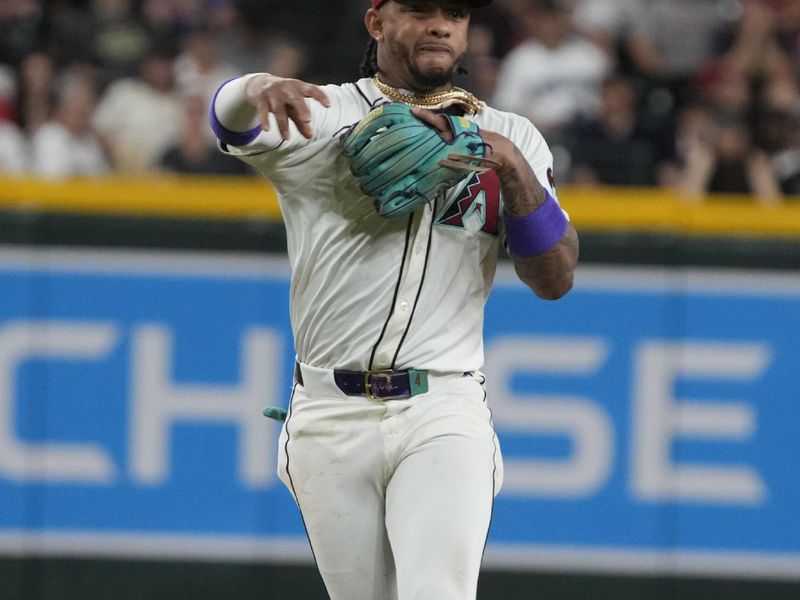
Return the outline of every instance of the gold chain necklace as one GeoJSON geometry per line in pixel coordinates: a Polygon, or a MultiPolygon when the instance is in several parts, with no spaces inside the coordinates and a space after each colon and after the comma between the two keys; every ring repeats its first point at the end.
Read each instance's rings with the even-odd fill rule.
{"type": "Polygon", "coordinates": [[[375,75],[373,81],[382,94],[391,101],[404,103],[414,107],[419,107],[431,110],[440,110],[453,105],[459,105],[463,107],[467,115],[474,115],[483,111],[483,103],[473,94],[461,88],[454,87],[450,90],[442,92],[435,92],[422,94],[391,86],[382,81],[375,75]]]}

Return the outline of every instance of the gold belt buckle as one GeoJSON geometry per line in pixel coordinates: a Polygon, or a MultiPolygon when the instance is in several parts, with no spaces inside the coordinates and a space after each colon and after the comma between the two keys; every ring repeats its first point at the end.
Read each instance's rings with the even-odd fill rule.
{"type": "Polygon", "coordinates": [[[382,400],[380,401],[408,398],[408,394],[389,396],[377,396],[373,394],[373,385],[370,380],[371,377],[376,376],[385,376],[390,382],[393,375],[399,375],[403,372],[395,372],[389,369],[384,370],[380,370],[366,371],[364,374],[364,388],[366,397],[373,400],[382,400]]]}

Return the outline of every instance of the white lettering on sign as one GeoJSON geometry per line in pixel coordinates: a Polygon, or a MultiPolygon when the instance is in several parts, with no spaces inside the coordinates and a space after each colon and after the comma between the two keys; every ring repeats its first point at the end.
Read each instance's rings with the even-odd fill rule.
{"type": "Polygon", "coordinates": [[[504,459],[504,478],[503,493],[512,495],[569,498],[587,497],[594,493],[606,482],[612,468],[614,449],[614,430],[608,415],[591,399],[578,395],[519,394],[512,391],[512,379],[515,374],[537,374],[576,377],[592,375],[602,367],[608,353],[606,343],[597,338],[545,337],[506,337],[493,340],[487,348],[485,369],[490,390],[490,404],[495,425],[503,430],[531,434],[567,436],[571,443],[571,454],[565,459],[504,459]]]}
{"type": "Polygon", "coordinates": [[[168,477],[171,463],[170,440],[171,427],[177,423],[207,423],[230,422],[239,427],[239,476],[246,486],[257,488],[267,487],[275,477],[274,425],[259,417],[265,404],[274,403],[279,393],[274,375],[275,365],[281,364],[282,350],[278,334],[262,328],[251,328],[244,334],[241,361],[241,384],[233,386],[198,384],[175,385],[171,380],[172,342],[170,330],[164,326],[152,324],[138,327],[134,331],[132,352],[129,451],[131,472],[135,482],[141,485],[154,486],[163,483],[168,477]]]}
{"type": "Polygon", "coordinates": [[[674,501],[751,505],[762,505],[767,495],[766,487],[757,470],[746,466],[714,466],[697,464],[673,463],[670,452],[674,439],[683,438],[744,442],[752,438],[756,430],[756,415],[752,406],[746,402],[721,401],[687,401],[675,397],[676,381],[680,378],[732,381],[752,381],[762,374],[772,357],[767,346],[759,344],[686,342],[674,343],[650,341],[640,345],[635,354],[632,426],[632,491],[638,499],[646,501],[676,500],[674,501]]]}
{"type": "MultiPolygon", "coordinates": [[[[22,364],[32,359],[99,360],[108,355],[117,342],[118,332],[114,324],[91,322],[22,321],[8,322],[0,328],[0,475],[6,478],[29,481],[60,481],[108,485],[114,482],[117,472],[112,459],[106,451],[94,444],[60,443],[26,443],[17,438],[14,426],[17,400],[16,373],[22,364]]],[[[70,406],[57,407],[51,404],[43,418],[72,419],[70,406]]],[[[52,393],[54,402],[58,402],[58,389],[48,389],[46,393],[52,393]]]]}

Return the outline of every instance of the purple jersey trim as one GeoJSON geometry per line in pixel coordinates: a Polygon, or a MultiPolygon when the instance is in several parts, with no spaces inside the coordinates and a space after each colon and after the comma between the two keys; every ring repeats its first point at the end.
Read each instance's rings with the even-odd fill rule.
{"type": "Polygon", "coordinates": [[[557,202],[550,193],[546,192],[547,197],[544,203],[532,213],[522,217],[515,217],[505,216],[505,222],[508,247],[514,255],[522,257],[534,256],[543,253],[557,244],[563,236],[568,226],[568,221],[557,202]]]}
{"type": "Polygon", "coordinates": [[[262,130],[259,125],[247,131],[241,132],[236,132],[228,129],[221,123],[216,115],[214,107],[220,90],[228,83],[237,78],[233,78],[226,81],[217,89],[211,102],[209,108],[209,121],[211,129],[219,140],[225,144],[236,147],[246,146],[256,139],[262,130]]]}

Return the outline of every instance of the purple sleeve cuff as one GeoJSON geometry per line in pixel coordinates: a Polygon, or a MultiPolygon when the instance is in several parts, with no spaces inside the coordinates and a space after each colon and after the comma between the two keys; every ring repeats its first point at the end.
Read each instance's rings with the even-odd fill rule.
{"type": "Polygon", "coordinates": [[[246,146],[256,139],[262,130],[259,125],[247,131],[241,132],[237,132],[227,129],[219,120],[215,111],[215,106],[218,94],[223,87],[234,79],[231,79],[222,83],[215,93],[209,107],[209,121],[211,129],[219,140],[225,144],[235,147],[246,146]]]}
{"type": "Polygon", "coordinates": [[[534,256],[547,251],[557,244],[562,238],[568,226],[568,221],[557,201],[546,191],[547,196],[544,203],[532,213],[522,217],[505,216],[505,223],[508,248],[514,255],[522,257],[534,256]]]}

